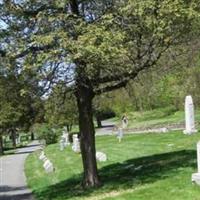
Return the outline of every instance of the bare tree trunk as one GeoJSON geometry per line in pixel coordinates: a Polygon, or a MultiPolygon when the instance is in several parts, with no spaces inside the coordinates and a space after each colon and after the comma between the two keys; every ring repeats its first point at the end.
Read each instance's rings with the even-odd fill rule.
{"type": "Polygon", "coordinates": [[[35,140],[34,132],[31,132],[31,139],[32,141],[35,140]]]}
{"type": "Polygon", "coordinates": [[[96,158],[95,139],[95,131],[93,122],[92,103],[93,95],[89,93],[91,92],[86,91],[82,91],[80,90],[79,94],[77,97],[77,101],[79,113],[79,125],[80,131],[81,149],[83,165],[84,172],[84,176],[83,185],[86,187],[96,187],[100,185],[100,181],[98,175],[96,158]]]}
{"type": "Polygon", "coordinates": [[[103,127],[102,126],[101,120],[99,116],[96,116],[97,126],[99,128],[103,127]]]}
{"type": "Polygon", "coordinates": [[[3,150],[3,137],[1,133],[0,136],[0,155],[3,155],[4,151],[3,150]]]}
{"type": "Polygon", "coordinates": [[[16,147],[16,130],[14,129],[11,130],[11,136],[14,150],[16,147]]]}
{"type": "Polygon", "coordinates": [[[67,131],[70,132],[72,131],[72,124],[67,124],[66,127],[67,127],[67,131]]]}
{"type": "Polygon", "coordinates": [[[69,127],[69,132],[73,131],[72,130],[73,125],[71,123],[69,127]]]}
{"type": "Polygon", "coordinates": [[[67,124],[66,126],[67,128],[67,132],[70,132],[70,125],[67,124]]]}

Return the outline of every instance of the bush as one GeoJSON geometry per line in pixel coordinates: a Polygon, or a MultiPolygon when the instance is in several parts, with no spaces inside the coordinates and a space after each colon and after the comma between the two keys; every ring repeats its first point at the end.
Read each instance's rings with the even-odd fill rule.
{"type": "Polygon", "coordinates": [[[57,143],[60,133],[59,135],[59,131],[56,131],[58,130],[52,128],[49,124],[36,124],[33,129],[34,132],[37,138],[37,139],[41,140],[45,140],[47,145],[50,144],[52,144],[57,143]]]}

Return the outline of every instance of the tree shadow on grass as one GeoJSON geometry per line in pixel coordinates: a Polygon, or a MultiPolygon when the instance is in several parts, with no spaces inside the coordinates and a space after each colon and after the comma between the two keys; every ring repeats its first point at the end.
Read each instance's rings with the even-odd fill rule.
{"type": "Polygon", "coordinates": [[[181,150],[183,151],[178,151],[161,154],[154,155],[138,158],[131,159],[126,161],[122,163],[117,163],[106,166],[100,169],[99,172],[102,181],[104,185],[100,188],[94,189],[83,189],[80,184],[81,180],[81,174],[76,179],[75,177],[43,189],[35,195],[40,199],[46,199],[50,200],[55,198],[64,199],[70,199],[74,197],[82,197],[87,196],[95,192],[95,194],[112,191],[112,190],[133,188],[138,185],[149,183],[172,176],[177,173],[177,169],[181,167],[181,168],[188,167],[196,168],[196,151],[192,150],[181,150]]]}

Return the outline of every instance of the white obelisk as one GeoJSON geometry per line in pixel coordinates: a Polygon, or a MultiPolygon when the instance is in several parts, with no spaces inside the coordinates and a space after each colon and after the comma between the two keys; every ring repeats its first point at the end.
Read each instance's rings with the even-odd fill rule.
{"type": "Polygon", "coordinates": [[[191,96],[186,96],[185,101],[185,127],[184,134],[189,134],[189,135],[193,133],[195,133],[198,131],[195,128],[194,112],[194,108],[193,101],[191,96]]]}

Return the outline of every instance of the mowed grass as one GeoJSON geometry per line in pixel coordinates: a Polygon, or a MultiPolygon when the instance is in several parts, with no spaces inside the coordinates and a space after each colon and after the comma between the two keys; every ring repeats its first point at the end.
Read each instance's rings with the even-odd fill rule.
{"type": "Polygon", "coordinates": [[[108,157],[108,161],[103,163],[98,163],[99,172],[103,186],[97,189],[86,190],[81,187],[82,169],[81,156],[73,152],[70,147],[61,152],[58,144],[48,146],[45,150],[48,157],[53,163],[55,167],[55,172],[51,174],[46,174],[42,166],[42,161],[38,160],[39,152],[31,154],[27,159],[25,169],[28,180],[28,184],[34,192],[36,199],[41,200],[66,200],[71,199],[78,200],[82,199],[93,200],[143,200],[172,200],[198,200],[200,196],[200,186],[191,183],[191,174],[197,171],[196,156],[196,144],[200,137],[200,133],[189,136],[183,134],[179,131],[162,134],[144,134],[126,135],[120,144],[114,136],[100,136],[96,138],[97,146],[97,150],[106,153],[108,157]]]}
{"type": "MultiPolygon", "coordinates": [[[[184,125],[185,115],[184,111],[176,111],[169,107],[170,108],[156,109],[148,111],[138,112],[128,112],[127,115],[129,119],[129,123],[128,128],[139,129],[145,129],[155,127],[159,127],[166,126],[174,124],[174,126],[184,125]]],[[[107,121],[116,122],[114,123],[119,124],[121,123],[121,119],[120,117],[116,117],[107,121]]],[[[200,121],[200,110],[196,110],[195,112],[195,116],[196,122],[200,121]]],[[[200,125],[198,124],[197,124],[198,126],[200,125]]]]}

